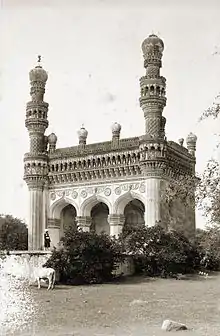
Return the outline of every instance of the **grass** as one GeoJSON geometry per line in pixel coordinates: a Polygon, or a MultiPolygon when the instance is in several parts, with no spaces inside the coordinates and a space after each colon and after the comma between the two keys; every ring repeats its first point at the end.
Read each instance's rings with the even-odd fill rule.
{"type": "MultiPolygon", "coordinates": [[[[220,310],[220,274],[213,274],[207,279],[200,277],[192,277],[187,280],[140,278],[130,278],[120,283],[107,284],[103,285],[79,286],[58,286],[52,291],[46,291],[46,284],[40,291],[35,287],[32,288],[32,293],[38,305],[38,311],[35,321],[35,325],[30,326],[32,331],[26,333],[22,332],[22,335],[88,336],[114,335],[121,336],[127,335],[150,336],[159,336],[167,333],[160,330],[164,319],[172,319],[184,323],[194,330],[178,332],[181,335],[210,335],[214,336],[220,334],[220,322],[219,318],[220,310]]],[[[169,335],[174,335],[170,331],[169,335]]]]}

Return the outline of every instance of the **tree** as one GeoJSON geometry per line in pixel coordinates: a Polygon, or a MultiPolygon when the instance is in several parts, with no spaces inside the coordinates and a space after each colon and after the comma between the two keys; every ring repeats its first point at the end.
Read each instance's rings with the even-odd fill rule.
{"type": "Polygon", "coordinates": [[[199,178],[197,176],[193,176],[188,174],[177,176],[171,180],[164,183],[164,186],[161,191],[161,196],[164,218],[162,221],[165,229],[172,228],[172,223],[174,219],[180,223],[179,228],[180,230],[182,226],[182,220],[183,220],[182,216],[185,216],[185,209],[187,209],[187,213],[194,212],[196,204],[195,193],[197,187],[199,182],[199,178]]]}
{"type": "Polygon", "coordinates": [[[203,215],[207,217],[209,224],[216,224],[220,225],[220,169],[219,164],[215,159],[209,160],[205,169],[202,175],[202,177],[197,190],[197,198],[198,208],[202,211],[203,215]]]}
{"type": "Polygon", "coordinates": [[[27,250],[28,248],[28,232],[26,224],[21,220],[10,215],[0,215],[0,250],[27,250]]]}
{"type": "Polygon", "coordinates": [[[185,236],[178,232],[174,231],[166,232],[161,226],[157,225],[156,226],[150,227],[137,228],[123,236],[120,237],[124,242],[126,253],[133,256],[136,269],[136,272],[142,272],[151,276],[157,276],[164,272],[168,274],[171,273],[182,273],[191,272],[199,262],[198,259],[198,254],[194,246],[185,236]]]}
{"type": "Polygon", "coordinates": [[[124,258],[123,254],[122,245],[116,239],[105,234],[98,235],[98,234],[91,232],[83,232],[77,231],[71,226],[65,233],[64,237],[62,239],[63,247],[58,250],[54,250],[50,259],[45,264],[46,267],[52,267],[56,269],[60,275],[60,281],[64,283],[74,284],[97,283],[113,280],[113,274],[118,262],[122,262],[124,258]]]}

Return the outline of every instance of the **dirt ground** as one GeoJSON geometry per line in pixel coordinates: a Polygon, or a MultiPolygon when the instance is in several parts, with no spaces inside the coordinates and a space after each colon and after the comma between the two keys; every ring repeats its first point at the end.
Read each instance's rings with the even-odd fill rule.
{"type": "Polygon", "coordinates": [[[29,326],[30,330],[26,332],[22,331],[21,335],[50,336],[89,336],[114,336],[136,335],[159,336],[167,333],[160,330],[164,319],[172,319],[183,323],[194,329],[177,333],[189,335],[220,335],[220,274],[215,274],[206,279],[199,276],[183,280],[167,279],[131,278],[120,283],[86,286],[58,286],[52,291],[47,291],[45,285],[39,291],[35,286],[31,289],[38,306],[38,312],[35,318],[35,322],[29,326]]]}

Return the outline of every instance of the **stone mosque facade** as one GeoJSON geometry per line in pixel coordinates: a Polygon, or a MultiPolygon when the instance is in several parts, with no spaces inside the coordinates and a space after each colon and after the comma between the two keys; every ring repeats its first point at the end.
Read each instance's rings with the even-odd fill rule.
{"type": "MultiPolygon", "coordinates": [[[[79,141],[77,145],[65,148],[56,148],[57,136],[53,133],[49,135],[44,135],[48,125],[48,103],[44,101],[45,86],[48,78],[47,73],[39,63],[29,74],[31,88],[30,92],[31,100],[27,103],[25,125],[29,133],[30,143],[29,152],[24,155],[24,179],[28,185],[29,197],[28,250],[42,250],[44,230],[48,229],[51,239],[52,246],[57,246],[66,229],[71,225],[84,231],[104,232],[117,237],[126,226],[137,226],[141,225],[152,226],[159,222],[166,223],[166,210],[162,204],[162,189],[166,190],[166,183],[171,183],[179,175],[195,176],[195,154],[197,137],[191,132],[186,139],[186,148],[183,144],[184,140],[180,139],[178,143],[167,140],[165,132],[166,119],[163,115],[163,111],[166,104],[166,80],[160,73],[164,43],[160,38],[153,34],[143,41],[142,46],[144,61],[145,75],[140,78],[140,106],[143,111],[145,123],[145,134],[130,138],[121,138],[121,125],[116,122],[112,125],[112,137],[109,141],[91,144],[87,143],[87,131],[83,126],[78,132],[79,141]]],[[[188,209],[182,204],[182,218],[178,224],[179,217],[172,220],[173,228],[180,227],[189,234],[193,234],[195,230],[195,211],[193,207],[188,209]]]]}

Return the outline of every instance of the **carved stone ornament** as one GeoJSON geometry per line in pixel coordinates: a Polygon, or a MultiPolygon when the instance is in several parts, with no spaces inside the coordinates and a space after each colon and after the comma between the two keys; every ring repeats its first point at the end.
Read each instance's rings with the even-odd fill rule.
{"type": "Polygon", "coordinates": [[[118,195],[122,194],[121,193],[121,188],[119,187],[118,186],[115,190],[115,194],[118,195]]]}
{"type": "Polygon", "coordinates": [[[50,195],[51,200],[54,201],[56,198],[56,193],[52,192],[50,195]]]}
{"type": "Polygon", "coordinates": [[[145,193],[146,189],[145,185],[146,184],[142,183],[139,188],[139,189],[141,193],[145,193]]]}
{"type": "Polygon", "coordinates": [[[77,191],[73,190],[72,193],[72,198],[75,199],[79,196],[78,195],[77,191]]]}
{"type": "Polygon", "coordinates": [[[129,189],[129,185],[127,184],[123,185],[122,186],[122,190],[124,191],[128,191],[129,189]]]}
{"type": "Polygon", "coordinates": [[[86,198],[87,197],[87,193],[86,190],[82,190],[81,193],[81,197],[86,198]]]}
{"type": "Polygon", "coordinates": [[[60,190],[56,192],[57,196],[62,197],[63,195],[63,190],[60,190]]]}
{"type": "Polygon", "coordinates": [[[71,192],[71,190],[66,190],[65,193],[66,196],[69,196],[71,192]]]}
{"type": "Polygon", "coordinates": [[[106,188],[104,191],[104,195],[106,196],[110,196],[111,192],[111,189],[110,188],[106,188]]]}

